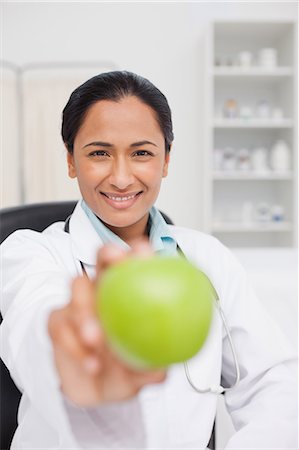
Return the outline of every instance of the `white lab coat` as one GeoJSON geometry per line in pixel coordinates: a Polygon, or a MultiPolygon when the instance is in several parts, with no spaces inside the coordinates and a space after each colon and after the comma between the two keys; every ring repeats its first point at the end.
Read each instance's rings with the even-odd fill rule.
{"type": "MultiPolygon", "coordinates": [[[[106,449],[111,448],[144,449],[205,449],[209,440],[216,412],[216,394],[197,394],[188,384],[182,364],[172,366],[164,383],[145,387],[134,399],[118,404],[88,408],[78,408],[61,395],[50,341],[47,330],[47,322],[50,311],[69,302],[70,280],[81,272],[80,261],[84,264],[89,275],[94,276],[97,249],[103,244],[78,202],[70,222],[70,234],[64,233],[64,222],[55,223],[41,233],[28,230],[17,231],[2,244],[3,287],[2,298],[2,357],[16,383],[23,392],[18,418],[19,424],[11,449],[106,449]]],[[[187,257],[208,275],[217,291],[231,331],[240,366],[241,380],[238,386],[224,396],[236,430],[227,445],[226,449],[297,449],[296,431],[297,425],[296,409],[297,399],[296,359],[288,343],[259,303],[247,282],[245,273],[230,252],[214,238],[194,230],[172,226],[171,230],[181,248],[187,257]]],[[[200,388],[219,384],[221,376],[225,384],[233,384],[235,374],[231,352],[219,315],[215,313],[210,333],[203,349],[188,363],[192,378],[200,388]]]]}

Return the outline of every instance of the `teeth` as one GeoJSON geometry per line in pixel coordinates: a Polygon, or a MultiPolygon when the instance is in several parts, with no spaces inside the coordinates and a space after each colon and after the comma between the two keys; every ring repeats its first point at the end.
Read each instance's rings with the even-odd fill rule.
{"type": "Polygon", "coordinates": [[[110,196],[106,194],[108,198],[112,199],[114,201],[119,201],[117,202],[126,201],[135,197],[136,194],[130,196],[124,197],[118,197],[110,196]]]}

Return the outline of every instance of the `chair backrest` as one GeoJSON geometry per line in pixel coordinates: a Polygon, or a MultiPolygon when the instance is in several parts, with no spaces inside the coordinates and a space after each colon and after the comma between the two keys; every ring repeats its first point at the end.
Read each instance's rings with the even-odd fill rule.
{"type": "Polygon", "coordinates": [[[2,209],[0,212],[0,243],[14,231],[18,229],[32,229],[36,231],[42,231],[53,222],[60,221],[64,221],[72,212],[76,204],[76,201],[66,201],[64,202],[56,202],[32,204],[2,209]]]}

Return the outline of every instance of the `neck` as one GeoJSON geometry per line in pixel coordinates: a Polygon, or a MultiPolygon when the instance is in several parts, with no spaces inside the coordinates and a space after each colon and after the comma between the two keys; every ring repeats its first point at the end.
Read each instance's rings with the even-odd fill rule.
{"type": "Polygon", "coordinates": [[[110,229],[113,233],[117,235],[126,243],[131,246],[133,242],[143,237],[149,237],[149,228],[148,224],[149,214],[146,214],[141,220],[134,224],[127,227],[115,227],[111,225],[104,223],[106,227],[110,229]]]}

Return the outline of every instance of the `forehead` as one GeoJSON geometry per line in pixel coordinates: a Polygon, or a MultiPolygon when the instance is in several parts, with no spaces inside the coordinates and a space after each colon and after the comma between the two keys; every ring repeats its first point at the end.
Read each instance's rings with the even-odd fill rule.
{"type": "Polygon", "coordinates": [[[95,132],[107,134],[112,133],[120,133],[125,134],[135,132],[155,135],[156,134],[163,135],[159,124],[157,118],[156,112],[149,106],[141,101],[136,97],[131,96],[129,97],[124,97],[118,101],[102,100],[97,102],[89,108],[80,129],[78,134],[87,134],[95,132]]]}

